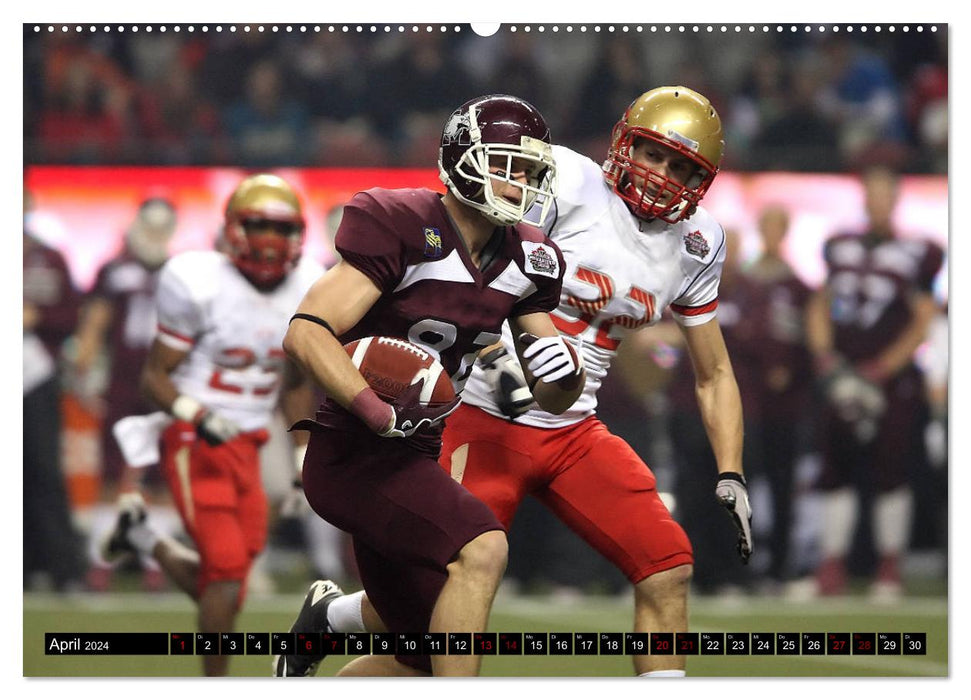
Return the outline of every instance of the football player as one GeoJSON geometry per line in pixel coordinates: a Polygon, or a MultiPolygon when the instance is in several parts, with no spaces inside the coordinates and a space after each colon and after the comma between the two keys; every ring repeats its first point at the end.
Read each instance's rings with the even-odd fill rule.
{"type": "Polygon", "coordinates": [[[914,353],[927,336],[928,327],[938,311],[931,287],[943,261],[943,250],[931,241],[899,239],[892,220],[899,194],[897,175],[881,167],[865,172],[863,180],[869,228],[861,235],[849,232],[836,235],[825,243],[824,256],[828,271],[825,285],[810,302],[807,317],[808,342],[829,403],[822,424],[824,467],[817,487],[823,492],[822,560],[814,578],[818,592],[828,596],[846,591],[846,562],[859,512],[858,490],[873,488],[872,530],[879,561],[871,592],[878,600],[893,601],[903,595],[899,559],[905,553],[910,532],[913,496],[907,475],[921,456],[922,431],[928,414],[922,376],[914,361],[914,353]]]}
{"type": "MultiPolygon", "coordinates": [[[[101,385],[97,402],[101,435],[101,486],[103,495],[110,501],[118,494],[119,480],[127,472],[125,462],[110,428],[123,417],[149,413],[153,408],[131,378],[142,369],[155,336],[156,325],[154,299],[160,269],[169,257],[169,244],[176,229],[177,219],[175,207],[168,199],[153,197],[142,202],[124,236],[124,249],[100,268],[93,287],[84,302],[76,335],[76,353],[69,371],[88,380],[76,383],[80,389],[92,386],[99,362],[107,362],[107,386],[101,385]]],[[[96,590],[105,590],[109,586],[112,568],[95,565],[88,571],[88,583],[96,590]]],[[[159,574],[152,561],[143,562],[146,584],[151,584],[159,574]]],[[[108,518],[115,516],[109,505],[104,514],[108,518]]],[[[158,481],[158,473],[152,473],[153,483],[158,481]]]]}
{"type": "MultiPolygon", "coordinates": [[[[489,95],[468,101],[452,113],[444,126],[440,150],[440,170],[446,194],[424,189],[373,189],[357,194],[346,204],[334,244],[342,259],[321,278],[302,301],[284,340],[284,349],[322,385],[329,397],[313,420],[295,426],[312,432],[302,474],[307,500],[321,517],[351,534],[360,575],[377,616],[394,632],[473,632],[485,630],[494,594],[505,568],[507,545],[503,526],[492,511],[438,466],[443,419],[457,407],[459,399],[438,408],[420,406],[416,384],[390,404],[377,397],[341,346],[360,337],[382,335],[407,339],[437,356],[460,393],[481,350],[497,342],[507,318],[538,404],[555,414],[567,410],[581,392],[585,376],[580,354],[557,333],[549,314],[559,301],[564,269],[562,254],[540,230],[519,223],[533,205],[544,219],[552,204],[555,171],[549,131],[541,114],[524,100],[505,95],[489,95]]],[[[357,658],[341,671],[348,675],[476,675],[481,656],[374,656],[357,658]]],[[[326,629],[327,607],[341,592],[327,581],[312,585],[293,631],[326,629]]],[[[275,675],[309,675],[320,658],[290,655],[275,660],[275,675]]]]}
{"type": "MultiPolygon", "coordinates": [[[[693,561],[690,543],[659,497],[653,473],[624,441],[610,433],[595,415],[597,391],[625,335],[658,321],[668,307],[681,327],[695,369],[697,398],[720,473],[712,478],[716,500],[728,509],[738,530],[737,547],[743,562],[752,554],[751,513],[742,466],[742,412],[737,385],[716,317],[719,276],[724,257],[724,231],[699,204],[717,174],[723,150],[721,119],[706,98],[685,87],[661,87],[637,97],[614,128],[611,148],[604,166],[561,146],[552,148],[559,178],[554,215],[535,218],[562,251],[566,265],[562,295],[551,317],[557,329],[583,360],[587,373],[580,398],[564,412],[548,412],[520,358],[514,353],[516,329],[505,327],[501,346],[487,351],[472,370],[463,398],[464,402],[448,419],[441,458],[443,469],[484,502],[507,528],[521,499],[532,494],[625,573],[635,589],[635,632],[678,632],[687,630],[687,596],[693,561]]],[[[639,655],[633,659],[637,674],[684,675],[685,656],[639,655]]],[[[361,623],[372,632],[373,611],[364,596],[357,614],[334,616],[326,616],[333,630],[356,631],[341,624],[361,623]]]]}
{"type": "MultiPolygon", "coordinates": [[[[173,580],[197,602],[199,630],[218,633],[230,631],[244,599],[247,571],[266,543],[268,508],[260,477],[259,448],[269,439],[266,427],[279,397],[284,415],[292,421],[311,414],[314,398],[310,384],[282,351],[282,343],[290,314],[322,271],[321,265],[300,256],[305,227],[300,200],[292,187],[279,176],[263,173],[244,178],[229,199],[225,211],[224,233],[229,254],[213,250],[185,252],[170,259],[161,270],[156,301],[158,328],[140,379],[145,393],[171,417],[153,423],[161,434],[160,466],[196,552],[156,533],[146,520],[145,506],[135,494],[125,496],[115,531],[107,543],[106,554],[113,559],[131,549],[154,557],[173,580]]],[[[229,656],[204,656],[205,675],[226,675],[229,656]]],[[[306,443],[305,434],[295,440],[306,443]]]]}

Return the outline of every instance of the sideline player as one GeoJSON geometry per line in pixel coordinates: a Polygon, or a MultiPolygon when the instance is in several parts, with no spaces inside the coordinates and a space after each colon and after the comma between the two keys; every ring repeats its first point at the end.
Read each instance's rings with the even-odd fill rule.
{"type": "MultiPolygon", "coordinates": [[[[553,147],[558,175],[556,214],[543,226],[563,252],[567,267],[560,304],[551,316],[558,330],[581,352],[587,373],[582,395],[570,409],[556,416],[537,407],[510,351],[512,337],[507,328],[501,348],[487,354],[472,373],[463,396],[465,403],[447,420],[441,462],[453,477],[486,503],[507,528],[524,495],[533,495],[625,573],[635,588],[635,632],[675,632],[687,630],[687,597],[693,559],[690,543],[659,498],[653,473],[624,441],[610,433],[595,415],[596,394],[622,339],[635,329],[658,322],[668,306],[681,328],[695,370],[697,399],[719,470],[714,483],[716,500],[729,510],[738,529],[738,551],[744,563],[752,555],[751,512],[742,467],[742,411],[737,385],[716,316],[718,282],[724,257],[724,231],[699,204],[716,175],[723,151],[721,120],[706,98],[684,87],[661,87],[643,94],[632,103],[614,129],[612,144],[604,167],[566,148],[553,147]]],[[[345,596],[347,606],[358,604],[358,613],[346,611],[344,599],[327,601],[340,615],[317,612],[337,631],[377,631],[368,596],[345,596]],[[352,621],[362,629],[340,628],[352,621]]],[[[684,675],[685,655],[637,655],[633,661],[637,674],[684,675]]]]}
{"type": "MultiPolygon", "coordinates": [[[[260,478],[259,447],[268,440],[267,426],[282,388],[281,406],[288,420],[312,414],[313,393],[309,383],[285,355],[281,346],[291,312],[323,270],[317,263],[300,257],[305,227],[298,196],[285,180],[265,172],[244,179],[227,202],[224,231],[230,252],[192,251],[173,257],[161,271],[157,296],[158,331],[142,374],[142,385],[147,395],[173,418],[155,422],[161,434],[161,467],[185,526],[199,552],[157,534],[146,521],[145,505],[130,493],[123,499],[118,524],[106,547],[108,558],[133,550],[153,556],[181,589],[197,601],[200,632],[230,632],[245,596],[246,573],[266,542],[268,507],[260,478]]],[[[204,656],[205,675],[226,675],[229,656],[204,656]]]]}
{"type": "MultiPolygon", "coordinates": [[[[441,176],[448,189],[444,195],[426,189],[374,189],[359,193],[346,204],[335,243],[342,260],[315,284],[297,310],[283,346],[322,386],[329,396],[313,421],[304,421],[294,427],[312,430],[302,477],[308,501],[319,515],[352,535],[360,575],[374,608],[389,630],[399,632],[477,632],[485,629],[496,589],[506,566],[507,544],[503,527],[491,511],[439,467],[441,422],[458,404],[422,409],[412,388],[390,404],[380,399],[352,364],[341,344],[375,334],[408,339],[437,356],[460,393],[481,349],[498,342],[504,320],[509,319],[539,404],[558,414],[570,407],[581,391],[585,374],[578,353],[558,335],[548,314],[559,301],[563,272],[562,254],[539,230],[518,224],[534,202],[546,213],[552,203],[555,172],[547,124],[535,107],[513,96],[489,95],[465,102],[445,122],[440,151],[441,176]]],[[[481,656],[401,656],[362,656],[341,670],[346,675],[476,675],[480,669],[481,656]]],[[[317,665],[311,657],[283,656],[275,661],[275,675],[309,675],[317,665]]],[[[314,584],[307,596],[308,611],[320,597],[330,603],[336,592],[325,585],[314,584]]],[[[295,632],[316,625],[302,613],[293,626],[295,632]]]]}
{"type": "Polygon", "coordinates": [[[811,300],[807,313],[808,342],[828,400],[821,428],[824,468],[817,486],[823,493],[822,559],[814,577],[819,594],[828,595],[845,593],[847,581],[846,562],[859,514],[861,493],[873,492],[872,517],[874,543],[880,560],[869,592],[877,601],[893,602],[903,595],[900,567],[909,540],[913,506],[910,472],[922,459],[922,441],[928,410],[922,375],[914,362],[914,352],[926,340],[929,325],[939,310],[932,293],[933,280],[943,264],[943,250],[933,242],[898,238],[892,221],[900,190],[896,173],[877,167],[862,176],[869,227],[863,234],[841,233],[828,240],[823,248],[828,277],[824,286],[811,300]]]}

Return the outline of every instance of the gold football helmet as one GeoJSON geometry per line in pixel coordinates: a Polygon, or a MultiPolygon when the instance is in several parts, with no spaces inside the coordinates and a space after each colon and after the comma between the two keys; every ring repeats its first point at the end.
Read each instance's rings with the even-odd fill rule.
{"type": "Polygon", "coordinates": [[[720,118],[708,99],[693,90],[680,86],[667,86],[654,89],[643,94],[632,103],[613,129],[611,146],[603,166],[606,179],[616,193],[630,205],[635,215],[647,219],[659,218],[672,224],[691,215],[711,184],[718,171],[724,148],[720,118]],[[646,138],[686,158],[695,166],[692,174],[681,182],[647,166],[634,158],[634,148],[646,138]]]}
{"type": "Polygon", "coordinates": [[[238,186],[229,199],[225,209],[224,237],[229,256],[245,277],[259,288],[273,288],[293,269],[300,258],[305,228],[300,200],[291,186],[277,175],[262,173],[245,178],[238,186]]]}

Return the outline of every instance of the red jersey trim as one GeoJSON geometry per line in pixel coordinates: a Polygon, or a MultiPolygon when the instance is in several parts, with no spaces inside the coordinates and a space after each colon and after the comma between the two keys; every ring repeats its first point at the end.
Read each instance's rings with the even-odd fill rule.
{"type": "Polygon", "coordinates": [[[702,306],[684,306],[675,304],[671,304],[670,307],[672,311],[681,315],[689,317],[698,316],[714,311],[717,307],[718,303],[717,297],[716,299],[702,306]]]}
{"type": "Polygon", "coordinates": [[[158,332],[172,339],[190,346],[194,345],[194,339],[179,333],[161,324],[158,324],[158,332]]]}

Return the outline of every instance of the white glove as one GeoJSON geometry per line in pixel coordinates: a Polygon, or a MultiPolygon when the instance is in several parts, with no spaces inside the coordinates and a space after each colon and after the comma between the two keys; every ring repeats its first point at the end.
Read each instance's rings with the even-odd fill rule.
{"type": "Polygon", "coordinates": [[[308,445],[296,445],[294,449],[294,459],[296,470],[291,488],[280,503],[280,516],[288,518],[298,518],[310,511],[310,507],[302,487],[302,468],[308,445]]]}
{"type": "Polygon", "coordinates": [[[523,352],[523,358],[529,361],[527,367],[534,377],[546,383],[552,383],[570,376],[579,376],[583,369],[583,362],[576,350],[560,335],[548,336],[540,338],[528,333],[524,333],[519,336],[519,341],[526,346],[523,352]]]}
{"type": "Polygon", "coordinates": [[[479,364],[496,399],[499,410],[508,418],[514,419],[526,413],[533,402],[534,398],[528,386],[521,367],[516,357],[508,352],[505,347],[499,346],[479,359],[479,364]]]}
{"type": "Polygon", "coordinates": [[[716,499],[731,515],[738,531],[737,549],[743,564],[747,564],[753,551],[751,527],[752,513],[745,480],[742,475],[734,472],[725,472],[720,474],[716,487],[716,499]]]}

